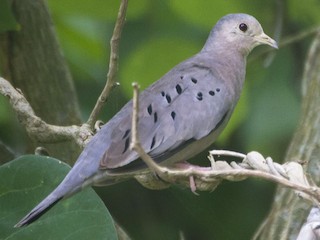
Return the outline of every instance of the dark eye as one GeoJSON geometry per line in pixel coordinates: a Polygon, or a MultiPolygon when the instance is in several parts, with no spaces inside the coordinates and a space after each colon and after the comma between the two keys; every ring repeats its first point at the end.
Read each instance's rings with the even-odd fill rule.
{"type": "Polygon", "coordinates": [[[246,32],[248,28],[248,27],[245,23],[241,23],[239,26],[239,28],[242,32],[246,32]]]}

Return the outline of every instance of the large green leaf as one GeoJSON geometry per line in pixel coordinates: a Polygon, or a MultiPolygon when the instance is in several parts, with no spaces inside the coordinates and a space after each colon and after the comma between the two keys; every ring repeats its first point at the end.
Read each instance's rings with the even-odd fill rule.
{"type": "Polygon", "coordinates": [[[0,180],[0,239],[20,240],[33,239],[69,239],[117,239],[113,221],[103,203],[92,189],[87,189],[66,200],[60,202],[51,209],[35,222],[26,227],[16,228],[12,227],[38,203],[57,186],[70,169],[70,167],[60,161],[48,157],[28,155],[19,158],[11,162],[0,167],[0,180]]]}

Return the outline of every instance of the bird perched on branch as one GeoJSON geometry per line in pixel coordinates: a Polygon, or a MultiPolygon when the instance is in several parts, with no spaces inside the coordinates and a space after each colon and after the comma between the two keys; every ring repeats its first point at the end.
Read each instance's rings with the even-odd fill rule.
{"type": "MultiPolygon", "coordinates": [[[[139,139],[144,150],[157,162],[168,165],[177,162],[187,160],[212,144],[225,127],[239,99],[245,77],[246,63],[246,57],[253,48],[261,44],[266,44],[277,49],[277,43],[263,32],[261,25],[254,17],[246,14],[229,14],[220,19],[213,28],[204,46],[200,52],[179,64],[140,94],[139,99],[139,139]]],[[[82,152],[74,166],[57,188],[51,193],[18,223],[15,227],[20,227],[31,223],[60,200],[68,197],[82,189],[85,182],[100,185],[108,184],[107,177],[109,172],[117,171],[118,172],[141,168],[143,165],[137,153],[129,148],[130,143],[131,131],[132,101],[130,101],[107,123],[100,130],[90,141],[82,152]]]]}

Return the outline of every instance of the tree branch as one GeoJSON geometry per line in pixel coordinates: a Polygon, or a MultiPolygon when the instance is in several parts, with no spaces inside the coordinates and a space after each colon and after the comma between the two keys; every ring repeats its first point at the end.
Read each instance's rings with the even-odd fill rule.
{"type": "Polygon", "coordinates": [[[72,140],[76,143],[83,148],[92,135],[89,126],[85,124],[80,127],[75,125],[71,126],[60,126],[48,124],[44,121],[35,115],[35,113],[31,106],[22,93],[17,90],[5,79],[0,77],[0,93],[8,98],[13,109],[15,111],[20,122],[26,130],[29,136],[33,139],[42,143],[50,143],[61,142],[65,141],[72,140]]]}
{"type": "Polygon", "coordinates": [[[106,84],[97,101],[94,108],[91,113],[87,122],[88,125],[92,128],[97,120],[99,114],[102,108],[106,102],[111,91],[114,87],[118,85],[116,82],[116,77],[118,65],[119,53],[119,45],[122,31],[124,26],[127,8],[128,4],[128,0],[122,0],[120,6],[116,23],[114,29],[112,37],[110,43],[111,50],[109,62],[109,71],[108,71],[106,84]]]}

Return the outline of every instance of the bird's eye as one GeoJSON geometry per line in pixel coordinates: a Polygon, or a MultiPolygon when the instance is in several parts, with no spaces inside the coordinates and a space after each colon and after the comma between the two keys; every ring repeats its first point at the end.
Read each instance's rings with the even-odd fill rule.
{"type": "Polygon", "coordinates": [[[243,23],[242,22],[239,26],[239,28],[242,32],[246,32],[248,28],[247,24],[243,23]]]}

